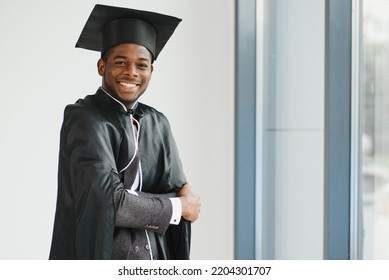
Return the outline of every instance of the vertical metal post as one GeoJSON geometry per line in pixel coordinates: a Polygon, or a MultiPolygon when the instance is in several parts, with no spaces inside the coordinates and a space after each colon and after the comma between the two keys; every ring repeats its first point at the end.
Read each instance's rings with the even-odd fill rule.
{"type": "Polygon", "coordinates": [[[255,259],[255,165],[256,119],[255,107],[256,101],[256,0],[236,0],[235,32],[236,36],[235,47],[236,90],[235,109],[235,219],[235,259],[255,259]]]}
{"type": "Polygon", "coordinates": [[[325,115],[325,193],[324,210],[325,214],[324,237],[324,259],[350,259],[350,172],[351,126],[351,30],[352,0],[326,0],[326,78],[325,115]]]}
{"type": "Polygon", "coordinates": [[[352,20],[352,87],[351,110],[351,154],[350,199],[350,259],[359,259],[362,257],[361,234],[361,199],[360,191],[361,177],[361,141],[362,137],[360,116],[361,112],[361,98],[360,89],[363,84],[362,77],[360,74],[361,68],[360,61],[361,63],[362,35],[362,0],[353,0],[352,3],[353,7],[352,20]]]}

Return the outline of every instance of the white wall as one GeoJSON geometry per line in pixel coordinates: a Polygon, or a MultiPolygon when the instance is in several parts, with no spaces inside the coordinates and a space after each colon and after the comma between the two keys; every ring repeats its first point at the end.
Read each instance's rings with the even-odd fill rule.
{"type": "MultiPolygon", "coordinates": [[[[96,70],[99,53],[73,48],[95,2],[90,0],[46,1],[9,1],[0,3],[0,59],[1,63],[0,74],[1,85],[0,120],[1,135],[0,142],[0,259],[47,259],[51,237],[56,195],[57,158],[60,128],[64,106],[88,94],[93,94],[101,82],[96,70]]],[[[203,205],[201,217],[193,226],[192,259],[233,259],[233,202],[234,76],[234,0],[228,0],[129,0],[99,2],[105,4],[155,11],[183,18],[182,22],[156,62],[150,88],[140,100],[155,107],[166,114],[171,122],[188,178],[201,196],[203,205]]]]}
{"type": "MultiPolygon", "coordinates": [[[[272,147],[270,152],[264,147],[269,162],[263,164],[269,164],[274,178],[270,179],[272,185],[265,188],[273,188],[274,196],[274,210],[272,220],[274,224],[274,236],[269,237],[274,240],[274,259],[323,259],[324,189],[324,104],[325,66],[324,62],[325,48],[325,0],[267,0],[274,5],[269,19],[272,23],[269,32],[271,39],[269,58],[264,58],[272,65],[265,65],[266,77],[265,83],[273,83],[267,87],[271,90],[263,93],[269,98],[270,108],[265,108],[267,115],[263,118],[269,122],[264,125],[264,136],[269,142],[272,147]]],[[[265,24],[265,29],[270,27],[265,24]]]]}

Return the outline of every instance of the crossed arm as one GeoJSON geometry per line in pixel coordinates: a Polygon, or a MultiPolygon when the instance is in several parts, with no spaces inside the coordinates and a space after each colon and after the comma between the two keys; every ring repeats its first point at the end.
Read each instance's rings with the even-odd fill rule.
{"type": "Polygon", "coordinates": [[[162,194],[155,194],[140,192],[128,192],[123,186],[119,178],[115,176],[114,183],[115,192],[114,195],[116,219],[115,226],[124,227],[146,229],[152,230],[158,233],[163,233],[167,230],[172,214],[172,203],[169,198],[175,197],[179,198],[181,205],[181,217],[190,222],[195,222],[199,216],[201,204],[199,195],[193,191],[189,183],[185,183],[177,194],[176,193],[162,194]]]}

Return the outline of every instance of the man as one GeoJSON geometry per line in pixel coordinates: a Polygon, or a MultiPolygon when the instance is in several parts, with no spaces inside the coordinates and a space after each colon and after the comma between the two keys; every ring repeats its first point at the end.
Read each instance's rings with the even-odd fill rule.
{"type": "Polygon", "coordinates": [[[57,204],[50,259],[189,259],[190,243],[190,226],[198,217],[200,210],[199,196],[194,192],[186,181],[177,149],[169,124],[165,116],[151,107],[138,102],[138,98],[146,91],[154,67],[153,63],[181,20],[173,17],[150,12],[100,5],[96,5],[91,14],[81,34],[76,46],[102,52],[97,67],[102,80],[102,85],[95,94],[79,100],[75,104],[66,106],[61,134],[59,161],[57,204]]]}

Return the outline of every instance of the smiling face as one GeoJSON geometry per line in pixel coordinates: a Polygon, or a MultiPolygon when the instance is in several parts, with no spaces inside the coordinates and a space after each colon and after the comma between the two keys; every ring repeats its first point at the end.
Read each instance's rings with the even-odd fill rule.
{"type": "Polygon", "coordinates": [[[146,90],[153,70],[152,59],[151,53],[143,46],[135,44],[126,44],[128,43],[115,46],[108,50],[103,59],[98,60],[98,71],[102,78],[102,88],[125,105],[130,110],[137,100],[146,90]]]}

